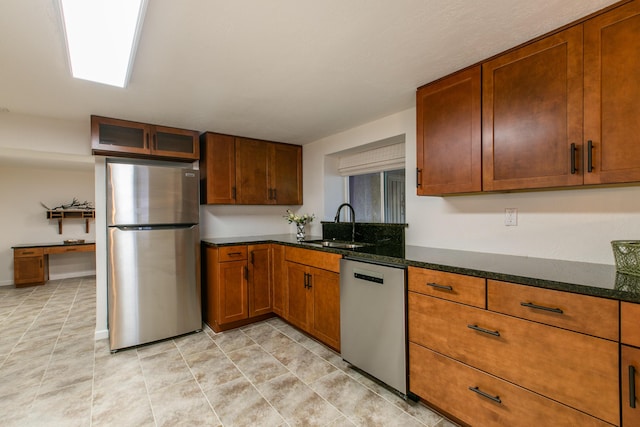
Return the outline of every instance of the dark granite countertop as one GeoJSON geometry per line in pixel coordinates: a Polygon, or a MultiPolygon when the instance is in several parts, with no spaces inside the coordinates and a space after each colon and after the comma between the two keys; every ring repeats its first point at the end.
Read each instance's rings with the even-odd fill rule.
{"type": "Polygon", "coordinates": [[[40,247],[46,247],[67,246],[76,246],[96,244],[94,241],[85,241],[81,243],[77,242],[71,243],[65,243],[62,241],[58,242],[42,243],[35,243],[17,244],[12,246],[11,248],[14,249],[35,248],[40,247]]]}
{"type": "MultiPolygon", "coordinates": [[[[203,244],[214,246],[222,246],[238,244],[276,243],[335,253],[368,261],[426,268],[533,286],[632,302],[640,303],[640,277],[617,273],[614,265],[589,263],[476,252],[434,248],[406,245],[403,250],[390,253],[383,248],[367,247],[356,250],[347,250],[331,248],[323,248],[296,241],[295,235],[266,235],[260,236],[202,239],[203,244]]],[[[308,236],[305,240],[320,239],[321,237],[308,236]]]]}

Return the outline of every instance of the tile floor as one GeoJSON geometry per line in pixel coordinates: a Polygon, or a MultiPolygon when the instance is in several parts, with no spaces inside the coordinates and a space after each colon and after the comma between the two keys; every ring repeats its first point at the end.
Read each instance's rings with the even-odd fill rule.
{"type": "Polygon", "coordinates": [[[409,403],[351,368],[335,353],[277,318],[217,335],[207,328],[203,332],[111,354],[106,340],[95,341],[95,277],[50,281],[44,286],[26,288],[0,287],[0,426],[347,426],[414,426],[447,427],[454,425],[421,404],[409,403]]]}

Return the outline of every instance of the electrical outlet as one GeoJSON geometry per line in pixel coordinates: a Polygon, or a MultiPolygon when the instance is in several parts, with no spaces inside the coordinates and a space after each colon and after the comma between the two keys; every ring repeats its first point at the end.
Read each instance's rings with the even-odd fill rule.
{"type": "Polygon", "coordinates": [[[505,208],[505,226],[517,226],[517,208],[505,208]]]}

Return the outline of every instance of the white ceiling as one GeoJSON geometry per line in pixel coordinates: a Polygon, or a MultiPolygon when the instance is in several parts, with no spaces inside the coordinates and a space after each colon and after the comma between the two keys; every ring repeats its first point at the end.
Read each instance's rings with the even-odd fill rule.
{"type": "Polygon", "coordinates": [[[0,114],[22,114],[88,121],[90,113],[157,124],[303,144],[414,106],[415,88],[552,30],[615,2],[615,0],[185,0],[150,0],[129,85],[125,90],[70,78],[57,0],[0,0],[0,114]]]}

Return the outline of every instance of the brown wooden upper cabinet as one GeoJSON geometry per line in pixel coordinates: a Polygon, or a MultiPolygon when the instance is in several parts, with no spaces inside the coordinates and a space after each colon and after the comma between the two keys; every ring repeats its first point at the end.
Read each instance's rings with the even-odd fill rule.
{"type": "Polygon", "coordinates": [[[201,136],[202,154],[200,162],[201,174],[201,203],[206,204],[251,204],[256,205],[265,204],[302,205],[302,146],[230,136],[207,132],[201,136]]]}
{"type": "Polygon", "coordinates": [[[557,32],[507,52],[481,64],[481,98],[474,82],[479,72],[474,67],[419,88],[417,95],[417,195],[432,195],[487,191],[502,191],[632,182],[640,181],[640,70],[640,0],[635,0],[612,9],[557,32]],[[481,189],[477,183],[477,170],[480,163],[482,172],[481,189]],[[480,107],[482,115],[482,125],[475,124],[480,107]],[[477,131],[482,133],[482,142],[475,136],[477,131]]]}
{"type": "Polygon", "coordinates": [[[576,153],[582,141],[582,26],[576,26],[496,58],[483,64],[482,112],[483,116],[483,190],[488,191],[582,185],[582,175],[576,153]]]}
{"type": "Polygon", "coordinates": [[[633,1],[587,21],[584,25],[584,56],[585,60],[584,75],[585,90],[584,95],[584,142],[586,170],[584,177],[584,184],[616,183],[640,181],[640,1],[633,1]]]}
{"type": "Polygon", "coordinates": [[[481,66],[475,66],[418,89],[417,96],[417,195],[434,195],[456,193],[477,192],[482,190],[481,149],[481,66]]]}
{"type": "Polygon", "coordinates": [[[92,150],[93,154],[132,157],[143,157],[164,158],[182,161],[193,161],[199,159],[199,151],[198,132],[189,130],[160,126],[136,122],[97,116],[91,116],[92,150]]]}

